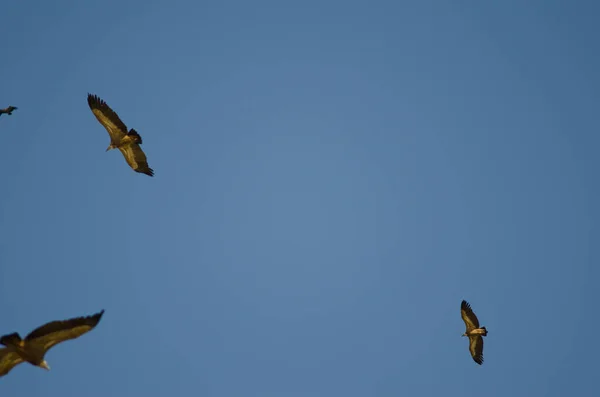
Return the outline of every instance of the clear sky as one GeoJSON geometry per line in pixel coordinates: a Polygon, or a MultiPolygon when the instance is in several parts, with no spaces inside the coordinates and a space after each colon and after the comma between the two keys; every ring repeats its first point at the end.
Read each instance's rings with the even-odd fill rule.
{"type": "Polygon", "coordinates": [[[30,331],[44,322],[107,311],[95,331],[53,348],[46,356],[51,372],[23,363],[0,381],[0,395],[13,397],[52,396],[366,397],[373,396],[597,396],[600,257],[599,164],[600,54],[598,48],[600,5],[597,1],[280,1],[38,1],[9,1],[0,8],[0,107],[18,106],[12,116],[0,116],[0,334],[30,331]],[[87,92],[101,96],[140,136],[155,178],[133,172],[118,151],[105,152],[110,137],[87,107],[87,92]],[[459,309],[462,298],[468,300],[488,331],[482,367],[471,360],[459,309]]]}

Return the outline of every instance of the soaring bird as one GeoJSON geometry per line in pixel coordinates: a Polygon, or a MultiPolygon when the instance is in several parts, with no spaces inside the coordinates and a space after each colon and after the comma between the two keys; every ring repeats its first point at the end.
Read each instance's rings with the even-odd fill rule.
{"type": "Polygon", "coordinates": [[[11,115],[14,110],[18,109],[19,108],[12,106],[10,106],[4,109],[0,109],[0,117],[2,114],[6,114],[11,115]]]}
{"type": "Polygon", "coordinates": [[[17,332],[0,337],[0,344],[7,347],[0,348],[0,377],[6,375],[17,365],[23,362],[28,362],[33,365],[49,370],[50,368],[44,357],[48,350],[57,344],[68,340],[77,338],[95,328],[105,311],[103,310],[91,316],[74,318],[62,321],[56,321],[50,322],[34,330],[23,340],[17,332]]]}
{"type": "Polygon", "coordinates": [[[88,94],[87,100],[90,108],[97,119],[105,128],[108,131],[111,141],[106,151],[116,148],[120,150],[128,164],[134,171],[148,175],[153,176],[154,172],[148,165],[145,153],[141,150],[142,139],[140,135],[133,129],[128,130],[126,126],[115,112],[101,99],[97,95],[88,94]]]}
{"type": "Polygon", "coordinates": [[[484,344],[483,337],[487,335],[487,331],[485,327],[479,327],[479,320],[472,310],[470,304],[464,300],[461,303],[461,316],[466,325],[466,332],[461,336],[467,336],[469,339],[469,350],[473,359],[477,364],[481,365],[484,361],[483,356],[483,348],[484,344]]]}

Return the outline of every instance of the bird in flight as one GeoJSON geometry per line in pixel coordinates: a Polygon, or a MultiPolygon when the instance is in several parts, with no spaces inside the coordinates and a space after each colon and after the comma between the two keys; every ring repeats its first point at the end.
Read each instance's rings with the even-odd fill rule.
{"type": "Polygon", "coordinates": [[[23,362],[27,362],[35,366],[50,370],[48,363],[44,359],[45,355],[49,349],[58,344],[67,340],[74,339],[94,329],[99,322],[105,310],[103,310],[91,316],[74,318],[62,321],[54,321],[41,326],[34,330],[23,339],[16,332],[11,334],[5,335],[0,338],[0,345],[6,346],[0,349],[0,377],[6,375],[17,365],[23,362]]]}
{"type": "Polygon", "coordinates": [[[126,126],[115,112],[101,99],[97,95],[88,94],[87,101],[92,112],[97,119],[105,128],[108,131],[111,141],[106,151],[116,148],[120,150],[129,165],[134,171],[148,175],[153,176],[154,172],[148,165],[146,156],[140,146],[142,143],[142,137],[133,129],[128,130],[126,126]]]}
{"type": "Polygon", "coordinates": [[[0,109],[0,117],[3,113],[4,114],[12,115],[12,112],[19,108],[12,106],[10,106],[4,109],[0,109]]]}
{"type": "Polygon", "coordinates": [[[480,328],[478,319],[472,310],[470,304],[464,300],[461,303],[461,316],[466,326],[466,332],[461,336],[467,336],[469,339],[469,350],[472,357],[475,362],[480,365],[483,363],[483,348],[484,344],[483,337],[487,335],[487,331],[485,327],[480,328]]]}

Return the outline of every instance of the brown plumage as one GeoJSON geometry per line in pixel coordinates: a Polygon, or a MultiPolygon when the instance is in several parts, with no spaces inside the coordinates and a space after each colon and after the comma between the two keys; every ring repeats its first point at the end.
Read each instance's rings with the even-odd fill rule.
{"type": "Polygon", "coordinates": [[[153,176],[154,172],[148,165],[146,156],[140,146],[142,143],[142,138],[134,129],[128,130],[126,126],[115,112],[101,99],[97,95],[88,94],[87,100],[90,108],[97,119],[105,128],[109,134],[111,142],[106,151],[116,148],[120,150],[128,164],[134,171],[148,175],[153,176]]]}
{"type": "Polygon", "coordinates": [[[23,362],[28,362],[33,365],[49,370],[50,368],[44,358],[48,350],[54,346],[67,340],[74,339],[92,330],[99,322],[105,310],[103,310],[91,316],[74,318],[62,321],[56,321],[50,322],[36,329],[22,339],[18,333],[14,333],[5,335],[0,338],[0,344],[7,347],[0,348],[0,377],[6,375],[17,365],[23,362]]]}
{"type": "Polygon", "coordinates": [[[467,336],[469,339],[469,350],[473,359],[477,364],[481,365],[484,361],[483,356],[483,348],[484,344],[483,337],[487,335],[487,331],[485,327],[479,327],[479,320],[472,310],[470,304],[464,300],[461,303],[461,316],[466,326],[466,332],[461,336],[467,336]]]}
{"type": "Polygon", "coordinates": [[[9,107],[2,109],[0,109],[0,117],[3,113],[4,114],[12,115],[12,112],[18,108],[13,106],[9,106],[9,107]]]}

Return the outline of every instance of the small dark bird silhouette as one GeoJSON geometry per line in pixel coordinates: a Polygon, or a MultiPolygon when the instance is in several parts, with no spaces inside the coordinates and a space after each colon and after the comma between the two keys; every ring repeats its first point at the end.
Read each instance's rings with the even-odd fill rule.
{"type": "Polygon", "coordinates": [[[0,109],[0,117],[2,114],[6,114],[11,115],[14,109],[15,110],[19,108],[12,106],[10,106],[4,109],[0,109]]]}

